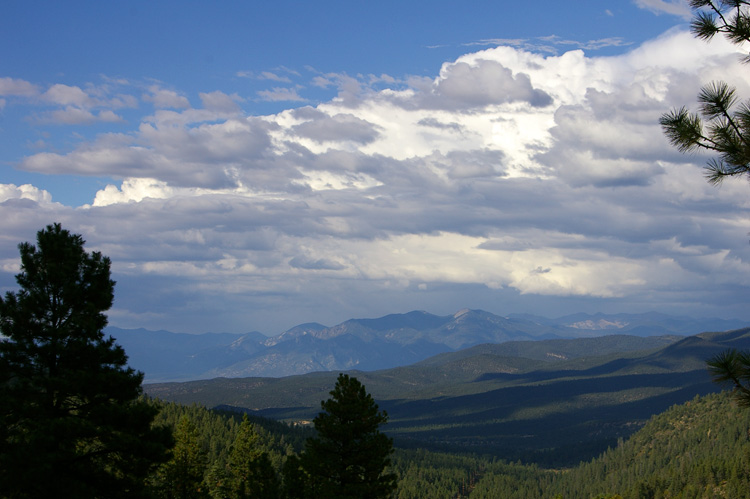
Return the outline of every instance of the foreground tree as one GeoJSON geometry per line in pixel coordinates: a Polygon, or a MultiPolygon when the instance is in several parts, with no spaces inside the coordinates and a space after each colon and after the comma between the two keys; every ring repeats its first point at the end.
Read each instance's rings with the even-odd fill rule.
{"type": "Polygon", "coordinates": [[[741,407],[750,407],[750,352],[742,352],[735,349],[730,349],[717,355],[707,362],[709,370],[713,377],[713,381],[720,384],[731,384],[734,398],[741,407]]]}
{"type": "MultiPolygon", "coordinates": [[[[718,184],[728,176],[750,176],[750,106],[748,102],[740,102],[735,89],[724,82],[714,82],[702,88],[698,97],[700,108],[699,113],[690,112],[685,106],[661,116],[660,123],[665,134],[673,145],[682,152],[701,150],[715,153],[716,157],[709,161],[706,168],[706,177],[711,184],[718,184]]],[[[694,13],[691,29],[697,38],[708,40],[721,33],[731,42],[738,45],[750,41],[750,2],[742,0],[689,0],[694,13]]],[[[743,60],[750,63],[750,54],[743,60]]]]}
{"type": "Polygon", "coordinates": [[[111,337],[105,338],[103,332],[108,320],[104,314],[112,305],[115,285],[110,276],[110,260],[97,252],[86,253],[82,236],[72,234],[56,223],[37,233],[37,246],[27,243],[20,244],[21,272],[16,278],[20,291],[7,293],[0,303],[0,386],[0,495],[11,497],[58,497],[62,493],[70,497],[130,497],[146,495],[145,479],[156,466],[167,459],[171,438],[168,430],[150,426],[158,410],[140,397],[143,374],[127,367],[126,353],[111,337]]]}
{"type": "MultiPolygon", "coordinates": [[[[305,496],[321,498],[356,498],[363,499],[388,497],[396,488],[396,475],[388,472],[387,468],[391,465],[390,456],[393,451],[392,440],[379,431],[379,427],[387,422],[387,413],[379,410],[371,395],[367,393],[364,386],[356,378],[340,373],[334,390],[330,392],[331,398],[321,403],[323,411],[313,420],[318,436],[308,440],[297,469],[287,469],[287,479],[298,492],[301,472],[305,476],[305,496]]],[[[293,467],[298,462],[292,459],[293,467]]]]}
{"type": "MultiPolygon", "coordinates": [[[[685,106],[664,115],[659,119],[664,132],[672,144],[682,152],[701,150],[716,153],[717,157],[710,159],[706,168],[706,179],[713,184],[718,184],[728,177],[737,176],[750,178],[750,101],[740,102],[735,89],[724,82],[714,82],[702,88],[699,95],[700,113],[690,113],[685,106]]],[[[691,26],[693,34],[700,39],[709,40],[720,33],[737,46],[750,41],[750,2],[743,0],[689,0],[694,16],[691,26]]],[[[741,406],[750,407],[750,352],[739,352],[735,350],[728,350],[716,356],[707,363],[715,382],[722,384],[729,383],[733,386],[735,398],[741,406]]],[[[750,53],[744,57],[744,62],[750,63],[750,53]]]]}

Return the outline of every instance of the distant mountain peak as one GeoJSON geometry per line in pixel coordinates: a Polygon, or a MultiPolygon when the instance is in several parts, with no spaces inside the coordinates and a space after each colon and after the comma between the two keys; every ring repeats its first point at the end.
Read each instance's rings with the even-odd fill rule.
{"type": "Polygon", "coordinates": [[[313,322],[309,322],[298,325],[286,331],[285,333],[300,334],[305,334],[314,333],[328,329],[328,327],[319,323],[313,322]]]}

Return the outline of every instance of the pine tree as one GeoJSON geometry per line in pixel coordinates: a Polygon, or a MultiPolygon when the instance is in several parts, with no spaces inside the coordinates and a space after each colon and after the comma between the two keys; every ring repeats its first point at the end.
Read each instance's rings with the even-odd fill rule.
{"type": "Polygon", "coordinates": [[[310,483],[310,477],[306,475],[305,471],[302,467],[302,461],[297,454],[292,454],[287,457],[282,470],[283,482],[282,497],[293,499],[304,499],[312,497],[311,492],[312,485],[310,483]]]}
{"type": "MultiPolygon", "coordinates": [[[[706,179],[714,185],[731,176],[750,176],[750,101],[741,102],[734,88],[721,80],[704,86],[699,93],[700,113],[691,112],[685,107],[675,109],[661,117],[660,122],[665,134],[672,144],[682,152],[701,150],[717,154],[706,165],[706,179]]],[[[694,36],[708,41],[719,33],[739,47],[750,41],[750,2],[743,0],[688,0],[695,14],[691,26],[694,36]]],[[[750,53],[744,57],[745,62],[750,62],[750,53]]]]}
{"type": "Polygon", "coordinates": [[[245,413],[227,462],[232,482],[233,497],[244,498],[273,499],[277,497],[279,493],[278,481],[267,452],[265,452],[259,447],[258,436],[245,413]]]}
{"type": "Polygon", "coordinates": [[[387,414],[378,410],[378,406],[357,379],[340,373],[334,390],[330,392],[331,398],[321,403],[323,411],[313,420],[318,436],[307,441],[305,451],[301,457],[302,468],[309,478],[308,492],[319,498],[356,498],[360,499],[388,497],[396,486],[396,475],[385,471],[391,465],[390,456],[393,451],[392,440],[379,431],[379,427],[387,422],[387,414]]]}
{"type": "Polygon", "coordinates": [[[160,475],[162,484],[161,488],[165,497],[177,499],[188,499],[199,498],[207,496],[203,482],[206,469],[206,457],[200,445],[198,431],[194,423],[186,416],[182,416],[174,433],[175,443],[171,459],[163,465],[160,475]]]}
{"type": "Polygon", "coordinates": [[[741,407],[750,407],[750,351],[739,351],[735,349],[729,349],[715,356],[707,362],[709,370],[713,377],[713,381],[720,384],[728,383],[732,385],[733,393],[735,399],[741,407]]]}
{"type": "Polygon", "coordinates": [[[107,319],[104,312],[112,306],[115,282],[110,279],[110,260],[97,252],[86,253],[82,236],[72,234],[55,223],[38,232],[36,246],[26,242],[20,245],[21,271],[16,278],[20,291],[7,293],[0,303],[0,382],[0,492],[11,497],[58,497],[62,490],[71,497],[134,497],[145,493],[145,480],[154,467],[167,459],[171,438],[167,429],[150,427],[158,409],[140,396],[143,374],[127,367],[127,355],[112,337],[105,338],[103,332],[107,319]]]}

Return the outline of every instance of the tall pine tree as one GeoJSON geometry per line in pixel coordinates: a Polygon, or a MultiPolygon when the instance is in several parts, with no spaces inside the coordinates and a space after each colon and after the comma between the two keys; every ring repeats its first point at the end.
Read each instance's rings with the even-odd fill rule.
{"type": "Polygon", "coordinates": [[[277,477],[267,453],[259,447],[259,437],[255,430],[253,425],[245,414],[230,452],[228,462],[228,467],[231,478],[234,497],[239,498],[274,499],[279,496],[279,486],[277,477]]]}
{"type": "MultiPolygon", "coordinates": [[[[307,441],[305,450],[300,459],[301,468],[306,478],[305,496],[320,498],[342,498],[373,499],[387,497],[396,489],[396,475],[386,470],[391,465],[390,456],[393,451],[392,440],[379,431],[379,427],[387,422],[387,414],[379,409],[372,397],[358,380],[345,374],[340,374],[334,389],[330,392],[331,398],[321,403],[323,411],[313,420],[318,436],[307,441]]],[[[287,476],[292,483],[299,480],[299,468],[295,471],[292,466],[287,468],[287,476]]]]}
{"type": "Polygon", "coordinates": [[[172,458],[162,466],[159,474],[160,486],[162,496],[171,499],[197,499],[207,497],[207,488],[204,484],[204,476],[207,466],[207,461],[205,453],[201,447],[198,429],[188,416],[184,415],[180,420],[175,431],[175,444],[172,454],[172,458]]]}
{"type": "Polygon", "coordinates": [[[115,282],[110,278],[110,260],[97,252],[86,253],[82,236],[72,234],[55,223],[38,232],[36,246],[26,242],[20,245],[21,271],[16,277],[20,291],[7,293],[0,301],[0,380],[0,490],[2,495],[12,497],[59,497],[61,492],[70,497],[132,497],[145,495],[145,479],[158,464],[166,460],[171,438],[167,430],[150,426],[158,410],[140,397],[143,374],[127,367],[127,355],[112,337],[105,338],[103,330],[108,321],[104,313],[113,303],[115,282]]]}

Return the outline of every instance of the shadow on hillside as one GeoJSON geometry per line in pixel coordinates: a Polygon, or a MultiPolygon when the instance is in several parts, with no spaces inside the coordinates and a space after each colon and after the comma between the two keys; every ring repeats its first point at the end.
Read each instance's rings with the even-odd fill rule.
{"type": "Polygon", "coordinates": [[[586,369],[537,370],[520,374],[512,373],[485,373],[476,378],[474,382],[494,381],[511,382],[515,384],[524,383],[534,383],[558,379],[587,377],[611,375],[616,372],[635,366],[642,365],[643,358],[636,359],[620,358],[609,362],[586,369]]]}
{"type": "Polygon", "coordinates": [[[387,431],[395,437],[398,444],[404,446],[420,446],[436,449],[489,453],[503,459],[533,462],[546,466],[566,466],[591,458],[615,444],[618,438],[626,438],[642,426],[650,417],[696,396],[719,391],[719,387],[709,381],[704,371],[656,376],[625,376],[617,378],[634,378],[631,383],[609,379],[564,381],[540,386],[506,388],[483,394],[455,397],[423,402],[388,401],[381,404],[392,416],[387,431]],[[595,396],[610,391],[628,390],[630,395],[643,397],[636,400],[618,399],[617,395],[601,400],[595,396]]]}
{"type": "Polygon", "coordinates": [[[439,419],[450,423],[481,419],[512,419],[513,413],[521,409],[526,413],[533,413],[535,408],[559,406],[554,412],[559,414],[591,405],[598,407],[615,406],[624,398],[638,397],[638,392],[672,391],[693,385],[709,383],[708,375],[704,369],[685,372],[654,374],[634,374],[603,376],[587,378],[561,378],[562,373],[553,373],[550,377],[517,375],[512,386],[507,386],[479,393],[419,400],[404,400],[382,401],[381,406],[387,409],[393,420],[413,420],[418,424],[427,419],[439,419]],[[595,394],[610,394],[607,398],[599,397],[594,402],[595,394]],[[591,402],[580,401],[573,403],[587,395],[591,402]],[[636,390],[629,395],[620,392],[636,390]]]}

